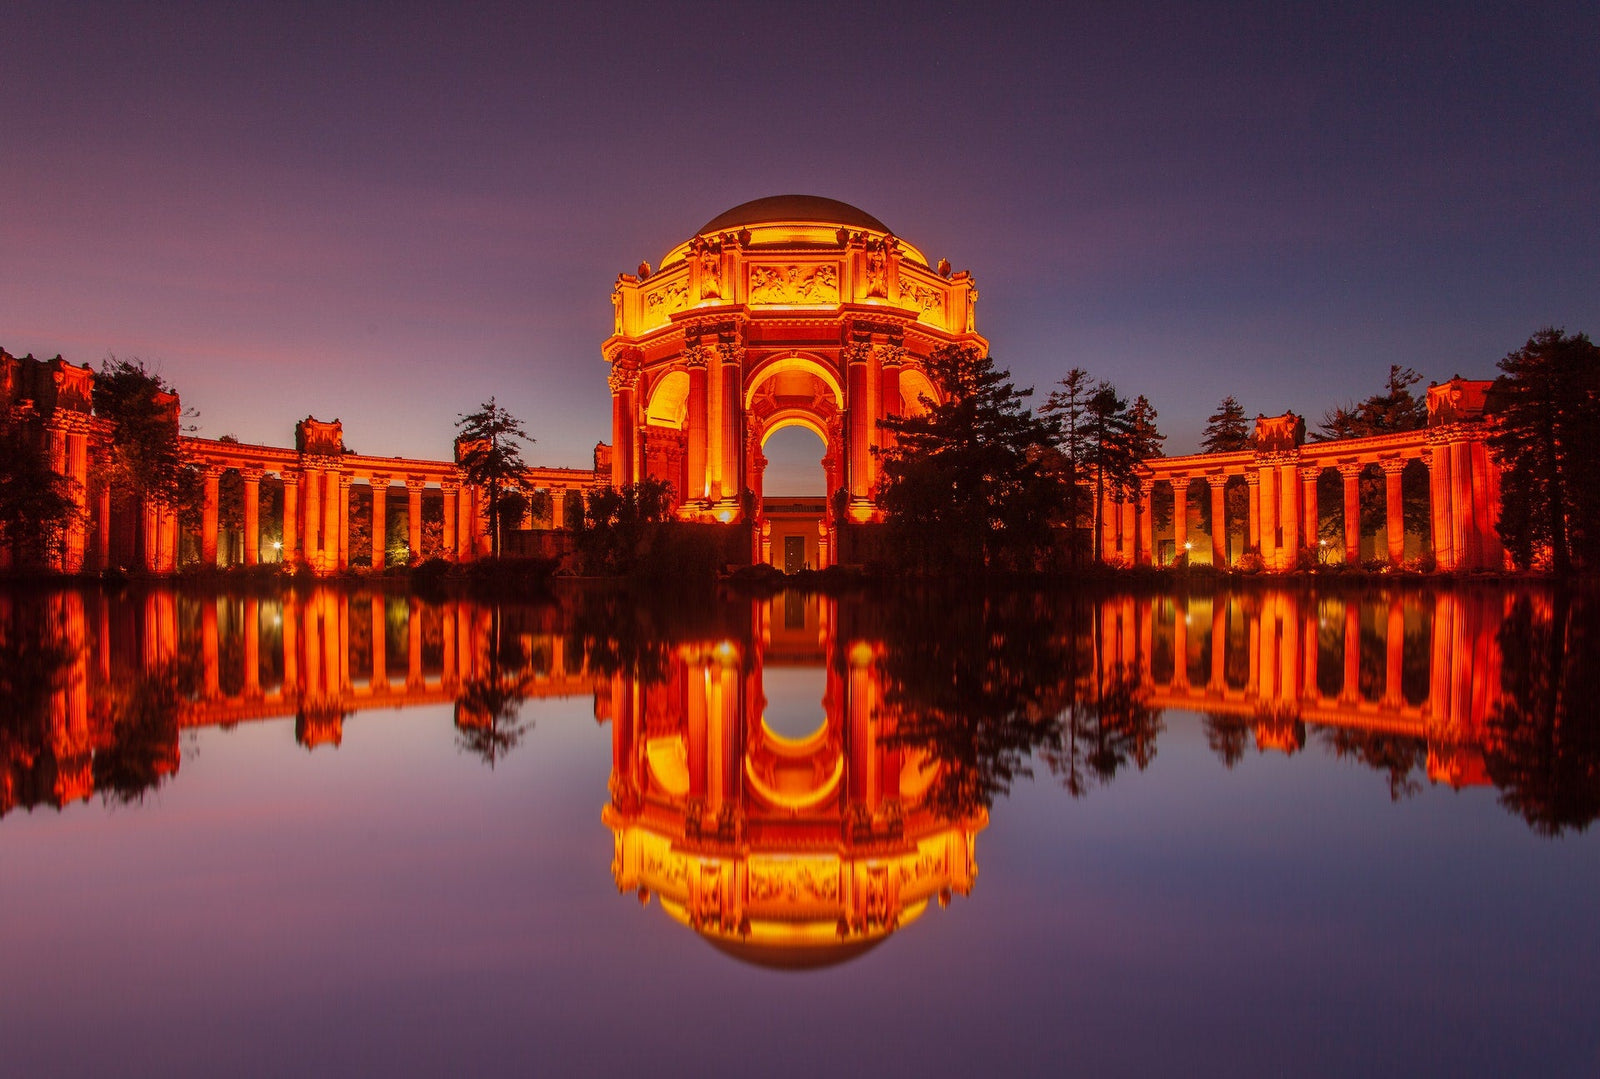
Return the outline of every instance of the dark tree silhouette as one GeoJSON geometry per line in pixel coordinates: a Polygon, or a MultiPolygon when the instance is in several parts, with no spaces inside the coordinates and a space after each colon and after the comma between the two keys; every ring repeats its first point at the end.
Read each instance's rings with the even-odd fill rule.
{"type": "Polygon", "coordinates": [[[456,703],[455,717],[458,744],[466,751],[479,756],[492,768],[523,740],[532,724],[522,718],[521,709],[533,680],[528,657],[519,637],[502,635],[502,610],[496,605],[491,611],[488,663],[482,674],[464,681],[456,703]]]}
{"type": "Polygon", "coordinates": [[[1116,504],[1136,495],[1143,481],[1138,469],[1142,439],[1135,418],[1127,403],[1109,382],[1101,382],[1087,402],[1085,414],[1089,440],[1089,462],[1095,490],[1093,546],[1096,561],[1104,561],[1104,531],[1101,526],[1101,516],[1108,493],[1116,504]]]}
{"type": "Polygon", "coordinates": [[[47,561],[60,547],[67,527],[76,511],[68,481],[52,470],[41,439],[6,410],[0,410],[0,545],[11,545],[27,560],[47,561]]]}
{"type": "Polygon", "coordinates": [[[1557,328],[1539,330],[1521,349],[1506,356],[1489,397],[1488,411],[1497,424],[1490,443],[1504,464],[1503,505],[1498,528],[1505,545],[1519,564],[1530,567],[1541,550],[1548,550],[1552,570],[1563,575],[1575,568],[1600,565],[1600,442],[1600,351],[1585,334],[1567,336],[1557,328]]]}
{"type": "Polygon", "coordinates": [[[1018,390],[990,357],[971,347],[945,346],[934,351],[927,361],[928,373],[944,397],[919,416],[890,416],[878,424],[896,435],[896,446],[882,453],[883,477],[879,499],[895,546],[923,571],[1038,568],[1051,544],[1051,525],[1064,511],[1062,484],[1046,458],[1057,437],[1056,423],[1036,417],[1023,405],[1032,390],[1018,390]]]}
{"type": "Polygon", "coordinates": [[[536,512],[541,512],[548,497],[529,490],[525,477],[528,467],[521,454],[520,442],[534,442],[521,422],[492,397],[475,412],[459,416],[457,424],[458,461],[469,483],[487,489],[493,558],[500,558],[503,520],[532,506],[536,512]]]}
{"type": "Polygon", "coordinates": [[[179,442],[183,419],[176,394],[160,375],[149,371],[139,358],[123,360],[111,355],[105,360],[93,386],[94,413],[112,423],[110,458],[105,469],[115,493],[165,505],[182,512],[197,504],[201,485],[199,472],[185,461],[179,442]]]}
{"type": "Polygon", "coordinates": [[[1591,595],[1576,597],[1561,589],[1540,603],[1527,596],[1519,597],[1499,629],[1504,700],[1490,720],[1484,761],[1503,805],[1522,816],[1537,832],[1554,837],[1568,830],[1583,831],[1600,813],[1600,716],[1594,709],[1600,693],[1600,605],[1591,595]]]}
{"type": "Polygon", "coordinates": [[[1202,452],[1207,454],[1243,451],[1250,448],[1251,440],[1248,422],[1242,407],[1233,395],[1229,395],[1220,402],[1216,412],[1209,417],[1200,442],[1202,452]]]}

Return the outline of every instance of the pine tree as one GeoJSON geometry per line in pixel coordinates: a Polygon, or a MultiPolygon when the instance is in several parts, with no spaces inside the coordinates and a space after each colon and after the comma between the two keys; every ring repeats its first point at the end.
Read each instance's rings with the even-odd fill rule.
{"type": "Polygon", "coordinates": [[[1234,396],[1228,395],[1220,402],[1216,412],[1209,417],[1201,439],[1201,451],[1208,454],[1244,451],[1249,449],[1251,444],[1250,434],[1244,410],[1234,396]]]}
{"type": "Polygon", "coordinates": [[[1108,492],[1113,502],[1120,503],[1137,494],[1140,482],[1138,471],[1139,446],[1135,420],[1126,400],[1120,397],[1111,383],[1102,381],[1088,400],[1086,415],[1090,444],[1090,459],[1095,485],[1094,526],[1094,548],[1097,561],[1104,561],[1103,538],[1100,518],[1108,492]]]}
{"type": "Polygon", "coordinates": [[[1501,374],[1491,392],[1487,409],[1497,422],[1490,443],[1505,468],[1502,486],[1504,502],[1497,530],[1519,565],[1530,566],[1538,549],[1549,550],[1552,570],[1563,575],[1574,567],[1600,564],[1600,468],[1595,451],[1600,442],[1600,351],[1584,333],[1568,337],[1560,329],[1548,328],[1537,332],[1522,348],[1500,360],[1501,374]]]}
{"type": "Polygon", "coordinates": [[[521,455],[520,442],[533,442],[520,421],[491,397],[476,413],[459,416],[457,426],[458,461],[469,483],[487,488],[493,557],[500,557],[502,517],[534,502],[525,491],[527,466],[521,455]]]}
{"type": "Polygon", "coordinates": [[[898,543],[922,569],[1034,569],[1051,544],[1051,526],[1064,508],[1061,482],[1048,466],[1048,450],[1057,443],[1057,424],[1033,415],[1023,404],[1032,391],[1016,389],[1007,371],[997,369],[992,358],[971,347],[944,346],[928,357],[927,372],[943,396],[920,416],[889,416],[878,425],[896,434],[896,446],[882,453],[883,473],[880,501],[898,543]]]}

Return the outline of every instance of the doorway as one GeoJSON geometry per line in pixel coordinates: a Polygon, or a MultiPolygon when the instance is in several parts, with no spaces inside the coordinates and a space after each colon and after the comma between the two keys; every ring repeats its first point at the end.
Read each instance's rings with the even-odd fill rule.
{"type": "Polygon", "coordinates": [[[806,543],[804,535],[788,535],[784,537],[783,567],[784,573],[793,573],[806,568],[806,543]]]}

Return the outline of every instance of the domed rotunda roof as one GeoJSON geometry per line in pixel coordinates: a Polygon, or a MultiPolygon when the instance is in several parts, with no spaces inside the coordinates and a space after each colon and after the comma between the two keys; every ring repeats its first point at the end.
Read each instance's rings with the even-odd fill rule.
{"type": "Polygon", "coordinates": [[[742,203],[713,218],[697,231],[697,235],[734,230],[756,224],[783,223],[802,223],[825,224],[890,233],[889,229],[878,219],[853,205],[838,200],[810,195],[791,194],[765,197],[742,203]]]}

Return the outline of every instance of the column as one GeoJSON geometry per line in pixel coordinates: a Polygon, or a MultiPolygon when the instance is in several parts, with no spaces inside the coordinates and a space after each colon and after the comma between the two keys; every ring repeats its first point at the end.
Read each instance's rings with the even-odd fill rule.
{"type": "Polygon", "coordinates": [[[1137,565],[1136,559],[1137,513],[1139,496],[1132,490],[1126,490],[1124,494],[1124,500],[1120,505],[1121,525],[1119,543],[1119,556],[1127,567],[1137,565]]]}
{"type": "Polygon", "coordinates": [[[1210,490],[1210,498],[1212,529],[1212,552],[1213,566],[1222,567],[1228,564],[1227,540],[1228,532],[1226,517],[1225,489],[1228,477],[1224,475],[1207,475],[1206,480],[1210,490]]]}
{"type": "Polygon", "coordinates": [[[309,468],[304,471],[304,524],[303,545],[305,562],[316,572],[320,572],[322,568],[320,532],[323,520],[321,501],[322,487],[322,473],[309,468]]]}
{"type": "Polygon", "coordinates": [[[1379,462],[1385,478],[1387,549],[1390,562],[1397,565],[1404,561],[1404,544],[1405,540],[1402,489],[1402,474],[1407,461],[1396,459],[1390,459],[1379,462]]]}
{"type": "Polygon", "coordinates": [[[1116,556],[1119,515],[1118,504],[1113,501],[1109,486],[1103,494],[1100,511],[1100,549],[1102,561],[1116,556]]]}
{"type": "MultiPolygon", "coordinates": [[[[1479,568],[1499,569],[1503,562],[1496,528],[1498,494],[1491,495],[1491,470],[1488,460],[1488,447],[1480,438],[1468,443],[1471,463],[1471,485],[1473,493],[1473,514],[1471,530],[1473,541],[1468,548],[1474,550],[1479,568]]],[[[1596,448],[1589,447],[1591,452],[1596,448]]]]}
{"type": "MultiPolygon", "coordinates": [[[[869,468],[869,432],[871,420],[867,397],[867,348],[853,348],[848,350],[847,393],[846,405],[848,410],[849,438],[849,489],[852,503],[863,504],[867,501],[869,468]]],[[[859,517],[861,510],[852,515],[859,517]]]]}
{"type": "Polygon", "coordinates": [[[1299,467],[1295,464],[1282,464],[1279,473],[1279,491],[1282,503],[1279,519],[1282,535],[1279,563],[1279,569],[1291,570],[1296,567],[1300,548],[1298,503],[1296,478],[1299,467]]]}
{"type": "Polygon", "coordinates": [[[447,557],[455,555],[458,543],[457,537],[459,526],[459,485],[450,481],[446,481],[441,484],[443,496],[443,526],[442,545],[447,557]]]}
{"type": "Polygon", "coordinates": [[[1187,554],[1187,531],[1188,487],[1189,481],[1186,476],[1174,476],[1171,480],[1173,495],[1173,510],[1174,560],[1182,558],[1187,554]]]}
{"type": "Polygon", "coordinates": [[[338,494],[338,504],[336,556],[337,569],[341,572],[348,570],[349,542],[349,523],[350,489],[353,477],[346,471],[337,472],[338,494]]]}
{"type": "Polygon", "coordinates": [[[464,486],[458,490],[457,505],[456,556],[461,561],[471,560],[472,554],[473,521],[476,513],[476,487],[464,486]]]}
{"type": "Polygon", "coordinates": [[[80,572],[84,568],[87,533],[88,453],[88,436],[81,433],[69,433],[66,442],[66,460],[70,482],[70,496],[74,504],[74,510],[67,527],[65,537],[65,570],[70,573],[80,572]]]}
{"type": "Polygon", "coordinates": [[[1430,443],[1425,459],[1429,470],[1430,520],[1433,550],[1438,570],[1453,570],[1456,564],[1450,524],[1451,484],[1450,455],[1448,445],[1441,443],[1430,443]]]}
{"type": "MultiPolygon", "coordinates": [[[[903,363],[899,356],[891,354],[882,361],[880,392],[878,402],[877,418],[881,419],[902,414],[903,406],[901,383],[900,379],[903,363]]],[[[885,430],[878,430],[877,435],[881,449],[886,450],[895,446],[895,437],[893,433],[885,430]]]]}
{"type": "Polygon", "coordinates": [[[291,565],[299,562],[300,537],[298,528],[300,475],[294,472],[285,471],[281,473],[283,485],[282,527],[282,558],[284,562],[291,565]]]}
{"type": "Polygon", "coordinates": [[[244,565],[253,566],[259,564],[260,532],[259,487],[265,471],[259,468],[241,468],[240,473],[243,483],[243,529],[244,565]]]}
{"type": "Polygon", "coordinates": [[[219,493],[221,469],[215,466],[207,466],[203,474],[203,498],[201,528],[201,564],[207,568],[216,568],[218,560],[219,493]]]}
{"type": "Polygon", "coordinates": [[[1344,559],[1347,564],[1354,565],[1360,561],[1360,514],[1359,491],[1360,477],[1364,467],[1361,463],[1345,463],[1338,466],[1343,486],[1343,509],[1344,559]]]}
{"type": "Polygon", "coordinates": [[[1245,474],[1248,494],[1248,508],[1246,538],[1246,545],[1259,553],[1261,547],[1260,526],[1260,505],[1259,476],[1254,470],[1245,474]]]}
{"type": "Polygon", "coordinates": [[[106,481],[99,492],[97,517],[95,531],[95,548],[97,569],[110,569],[111,511],[111,497],[110,484],[106,481]]]}
{"type": "Polygon", "coordinates": [[[868,475],[867,484],[869,495],[875,496],[879,470],[879,461],[871,452],[871,446],[876,441],[877,433],[876,421],[882,416],[882,385],[881,348],[872,348],[868,354],[867,388],[868,422],[867,426],[868,446],[867,460],[868,466],[868,475]]]}
{"type": "Polygon", "coordinates": [[[1321,465],[1303,465],[1300,470],[1301,484],[1302,532],[1305,547],[1318,552],[1320,562],[1321,543],[1320,532],[1320,515],[1317,489],[1322,470],[1321,465]]]}
{"type": "Polygon", "coordinates": [[[324,487],[323,498],[322,571],[326,573],[334,572],[338,569],[339,539],[341,474],[329,470],[323,474],[324,487]]]}
{"type": "Polygon", "coordinates": [[[684,501],[704,500],[709,497],[707,473],[707,379],[704,355],[690,356],[685,355],[690,387],[687,400],[687,490],[680,495],[684,501]]]}
{"type": "Polygon", "coordinates": [[[1473,569],[1477,568],[1469,542],[1468,522],[1471,518],[1470,452],[1466,443],[1462,441],[1449,443],[1451,492],[1450,507],[1451,546],[1454,553],[1454,564],[1456,569],[1473,569]]]}
{"type": "Polygon", "coordinates": [[[635,437],[635,416],[634,395],[638,377],[638,369],[624,362],[616,362],[609,379],[613,403],[612,485],[620,487],[635,482],[633,452],[635,437]]]}
{"type": "Polygon", "coordinates": [[[1278,535],[1278,500],[1275,468],[1269,464],[1263,464],[1257,471],[1259,483],[1259,550],[1268,568],[1276,568],[1280,543],[1278,535]]]}
{"type": "Polygon", "coordinates": [[[1152,496],[1153,480],[1141,485],[1137,510],[1138,516],[1137,530],[1138,534],[1138,543],[1136,551],[1137,564],[1150,565],[1154,562],[1153,551],[1153,529],[1152,496]]]}
{"type": "Polygon", "coordinates": [[[422,560],[422,492],[426,485],[426,481],[423,477],[409,476],[405,481],[408,494],[408,543],[410,550],[410,562],[414,565],[422,560]]]}
{"type": "Polygon", "coordinates": [[[739,422],[741,408],[740,383],[743,349],[734,345],[718,345],[718,355],[722,362],[720,377],[722,382],[721,441],[722,462],[720,472],[721,498],[725,500],[739,500],[742,494],[740,478],[743,443],[739,422]]]}
{"type": "Polygon", "coordinates": [[[369,479],[372,495],[371,530],[371,567],[374,572],[382,571],[385,567],[387,518],[387,500],[390,478],[387,474],[374,474],[369,479]]]}

